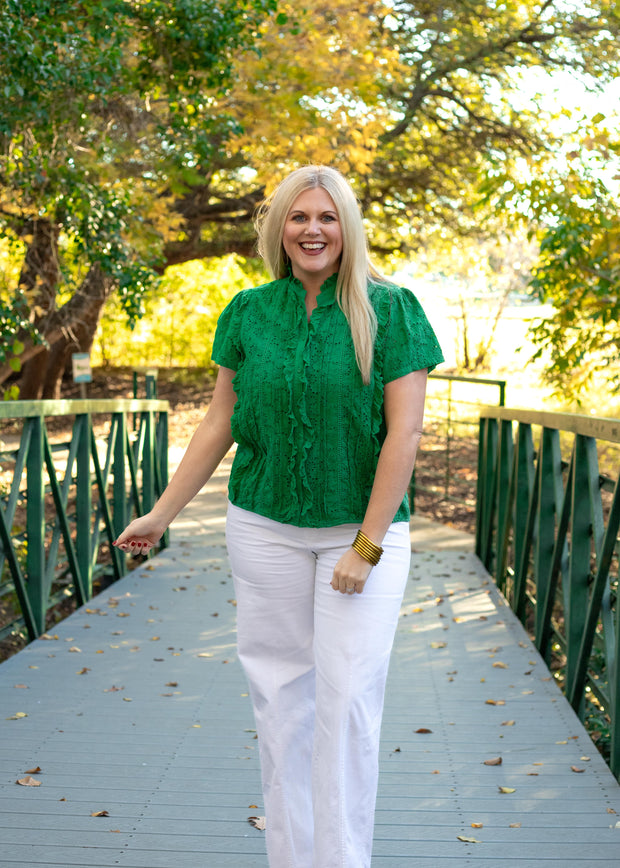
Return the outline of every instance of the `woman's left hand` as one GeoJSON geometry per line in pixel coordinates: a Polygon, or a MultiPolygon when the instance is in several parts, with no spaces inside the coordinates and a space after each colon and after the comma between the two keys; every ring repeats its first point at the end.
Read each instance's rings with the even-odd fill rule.
{"type": "Polygon", "coordinates": [[[362,593],[367,579],[373,566],[363,558],[351,547],[339,560],[335,567],[331,585],[333,589],[344,594],[362,593]]]}

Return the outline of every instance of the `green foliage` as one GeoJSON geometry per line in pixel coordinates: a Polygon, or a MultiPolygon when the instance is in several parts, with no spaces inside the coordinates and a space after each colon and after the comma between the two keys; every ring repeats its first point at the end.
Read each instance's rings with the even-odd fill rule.
{"type": "MultiPolygon", "coordinates": [[[[71,270],[60,260],[62,280],[72,271],[84,275],[95,264],[116,284],[125,314],[134,322],[143,312],[142,300],[162,266],[162,248],[177,222],[169,217],[169,198],[196,181],[198,165],[211,158],[235,127],[231,121],[210,111],[210,101],[229,87],[233,52],[243,45],[255,45],[257,23],[273,10],[274,0],[66,0],[9,0],[0,7],[0,65],[3,71],[0,116],[0,233],[28,235],[24,227],[34,218],[57,228],[79,261],[71,270]]],[[[25,324],[18,298],[14,315],[0,319],[0,342],[5,343],[25,324]]],[[[36,296],[26,299],[31,309],[37,304],[36,296]]]]}
{"type": "Polygon", "coordinates": [[[265,281],[266,277],[258,261],[250,261],[231,255],[211,262],[195,261],[167,269],[155,292],[146,299],[144,317],[131,329],[123,313],[121,303],[117,298],[111,299],[104,312],[95,341],[93,357],[94,364],[209,368],[211,364],[211,349],[217,321],[223,308],[239,290],[265,281]]]}

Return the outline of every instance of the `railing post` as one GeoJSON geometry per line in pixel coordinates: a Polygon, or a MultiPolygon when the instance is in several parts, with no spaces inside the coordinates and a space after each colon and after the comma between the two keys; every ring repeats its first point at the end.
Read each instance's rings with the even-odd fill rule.
{"type": "Polygon", "coordinates": [[[142,481],[143,495],[142,500],[144,513],[149,512],[153,507],[155,500],[155,442],[154,415],[151,410],[143,414],[144,436],[142,454],[142,481]]]}
{"type": "Polygon", "coordinates": [[[509,537],[511,514],[510,506],[511,492],[511,484],[514,485],[512,469],[513,461],[513,445],[512,422],[508,420],[501,420],[498,447],[497,478],[497,530],[496,539],[497,561],[497,574],[496,578],[498,587],[505,592],[506,584],[506,553],[509,541],[509,537]]]}
{"type": "Polygon", "coordinates": [[[83,591],[76,587],[79,605],[83,605],[92,595],[92,563],[91,544],[92,502],[90,453],[90,417],[89,413],[76,414],[75,425],[75,435],[78,441],[76,459],[76,553],[82,579],[83,591]],[[81,598],[85,593],[85,599],[81,598]]]}
{"type": "Polygon", "coordinates": [[[44,435],[43,420],[41,416],[34,416],[27,419],[25,424],[30,430],[30,441],[26,462],[27,484],[27,513],[26,520],[27,552],[26,556],[27,570],[27,590],[35,622],[37,634],[45,632],[47,590],[45,586],[45,490],[43,473],[44,459],[44,435]]]}
{"type": "Polygon", "coordinates": [[[590,564],[592,552],[592,535],[589,502],[584,503],[584,495],[589,489],[588,456],[587,438],[576,435],[574,449],[574,461],[571,519],[571,535],[569,569],[566,578],[567,592],[564,597],[565,609],[567,657],[566,666],[566,682],[570,685],[574,681],[577,670],[577,657],[584,630],[587,611],[589,591],[590,564]]]}
{"type": "MultiPolygon", "coordinates": [[[[113,470],[112,497],[113,511],[112,518],[115,537],[119,535],[125,527],[128,521],[127,498],[126,467],[125,461],[126,453],[126,446],[128,442],[127,417],[125,412],[113,413],[111,430],[114,434],[113,453],[113,470]]],[[[119,567],[122,576],[126,573],[126,560],[121,552],[119,559],[119,567]]]]}

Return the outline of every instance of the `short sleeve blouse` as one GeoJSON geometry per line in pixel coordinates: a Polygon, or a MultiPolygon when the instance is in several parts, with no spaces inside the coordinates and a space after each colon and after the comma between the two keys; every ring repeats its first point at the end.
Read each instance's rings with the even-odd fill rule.
{"type": "MultiPolygon", "coordinates": [[[[443,360],[438,341],[417,299],[408,288],[371,283],[368,293],[377,316],[378,328],[370,384],[364,385],[358,368],[348,323],[335,298],[337,275],[331,276],[322,287],[317,306],[308,323],[303,285],[291,276],[238,293],[220,315],[211,357],[220,365],[236,371],[233,384],[238,399],[232,417],[232,432],[238,446],[230,475],[229,496],[233,504],[275,520],[303,527],[321,527],[363,522],[385,433],[383,394],[385,384],[417,369],[432,369],[443,360]]],[[[405,497],[393,520],[408,521],[408,502],[405,497]]]]}

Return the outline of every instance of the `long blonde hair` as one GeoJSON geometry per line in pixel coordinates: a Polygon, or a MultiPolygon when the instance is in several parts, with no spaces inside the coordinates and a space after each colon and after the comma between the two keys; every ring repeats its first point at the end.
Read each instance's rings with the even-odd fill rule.
{"type": "Polygon", "coordinates": [[[259,252],[274,279],[283,278],[288,272],[288,261],[282,242],[286,218],[296,198],[306,190],[319,187],[324,189],[333,200],[341,226],[343,248],[336,288],[336,300],[345,315],[350,327],[357,363],[364,383],[369,384],[378,319],[368,297],[368,280],[386,282],[370,262],[367,239],[359,203],[348,181],[333,167],[312,165],[297,169],[290,173],[258,208],[255,218],[259,252]]]}

